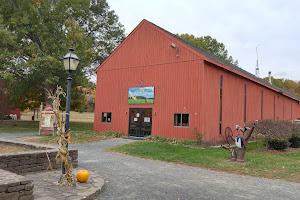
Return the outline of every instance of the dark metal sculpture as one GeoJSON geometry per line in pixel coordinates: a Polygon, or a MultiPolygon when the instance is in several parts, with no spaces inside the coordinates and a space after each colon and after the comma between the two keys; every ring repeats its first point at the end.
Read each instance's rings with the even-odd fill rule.
{"type": "Polygon", "coordinates": [[[243,132],[243,136],[238,136],[235,138],[233,138],[233,135],[231,130],[228,126],[225,130],[225,133],[226,139],[230,147],[221,145],[221,147],[230,151],[231,157],[231,161],[235,161],[240,163],[244,163],[244,158],[246,151],[248,142],[252,134],[255,127],[255,125],[254,123],[251,127],[251,128],[246,127],[245,129],[241,129],[238,125],[237,128],[237,129],[242,131],[243,132]],[[231,144],[234,142],[235,140],[235,144],[231,144]],[[238,146],[238,151],[236,150],[237,148],[238,146]]]}

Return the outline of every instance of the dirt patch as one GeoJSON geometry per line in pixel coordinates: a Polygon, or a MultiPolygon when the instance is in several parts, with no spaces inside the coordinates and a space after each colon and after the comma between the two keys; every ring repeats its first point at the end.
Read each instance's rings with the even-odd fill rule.
{"type": "Polygon", "coordinates": [[[28,149],[20,147],[16,147],[7,145],[0,145],[0,153],[5,153],[20,152],[29,151],[28,149]]]}

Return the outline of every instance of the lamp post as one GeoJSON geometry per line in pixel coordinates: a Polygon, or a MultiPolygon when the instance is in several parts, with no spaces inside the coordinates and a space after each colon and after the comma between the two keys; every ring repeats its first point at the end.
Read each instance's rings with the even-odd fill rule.
{"type": "MultiPolygon", "coordinates": [[[[69,121],[70,109],[71,91],[72,73],[75,73],[78,65],[81,60],[78,57],[74,52],[73,43],[70,49],[69,50],[71,51],[62,58],[63,62],[63,67],[64,71],[68,74],[67,83],[67,91],[66,108],[65,127],[65,137],[69,132],[69,121]]],[[[65,174],[65,169],[64,164],[63,162],[62,170],[62,174],[65,174]]],[[[67,143],[67,149],[68,147],[68,141],[67,143]]]]}
{"type": "Polygon", "coordinates": [[[69,133],[69,117],[70,109],[71,91],[72,73],[76,72],[77,67],[80,61],[81,61],[78,57],[74,52],[73,43],[70,49],[69,48],[70,52],[63,57],[63,63],[64,71],[67,72],[68,76],[67,81],[67,92],[66,109],[65,128],[65,132],[66,134],[69,133]]]}

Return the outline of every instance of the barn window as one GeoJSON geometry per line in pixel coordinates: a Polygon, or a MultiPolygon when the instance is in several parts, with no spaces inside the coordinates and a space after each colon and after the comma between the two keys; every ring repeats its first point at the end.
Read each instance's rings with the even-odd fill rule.
{"type": "Polygon", "coordinates": [[[183,113],[175,113],[174,116],[174,126],[177,127],[189,127],[189,114],[183,113]]]}
{"type": "Polygon", "coordinates": [[[111,119],[112,113],[110,112],[102,112],[102,116],[101,121],[103,123],[111,123],[111,119]]]}

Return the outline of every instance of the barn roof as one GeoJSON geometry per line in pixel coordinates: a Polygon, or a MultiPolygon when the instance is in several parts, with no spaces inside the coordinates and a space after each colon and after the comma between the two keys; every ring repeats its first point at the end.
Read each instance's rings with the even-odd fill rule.
{"type": "Polygon", "coordinates": [[[212,60],[228,67],[235,71],[237,71],[255,80],[276,90],[280,93],[285,93],[285,94],[294,98],[300,101],[300,99],[299,97],[284,90],[276,86],[271,84],[263,79],[258,77],[247,71],[215,55],[193,44],[168,31],[152,23],[154,25],[176,39],[190,47],[208,58],[212,60]]]}

